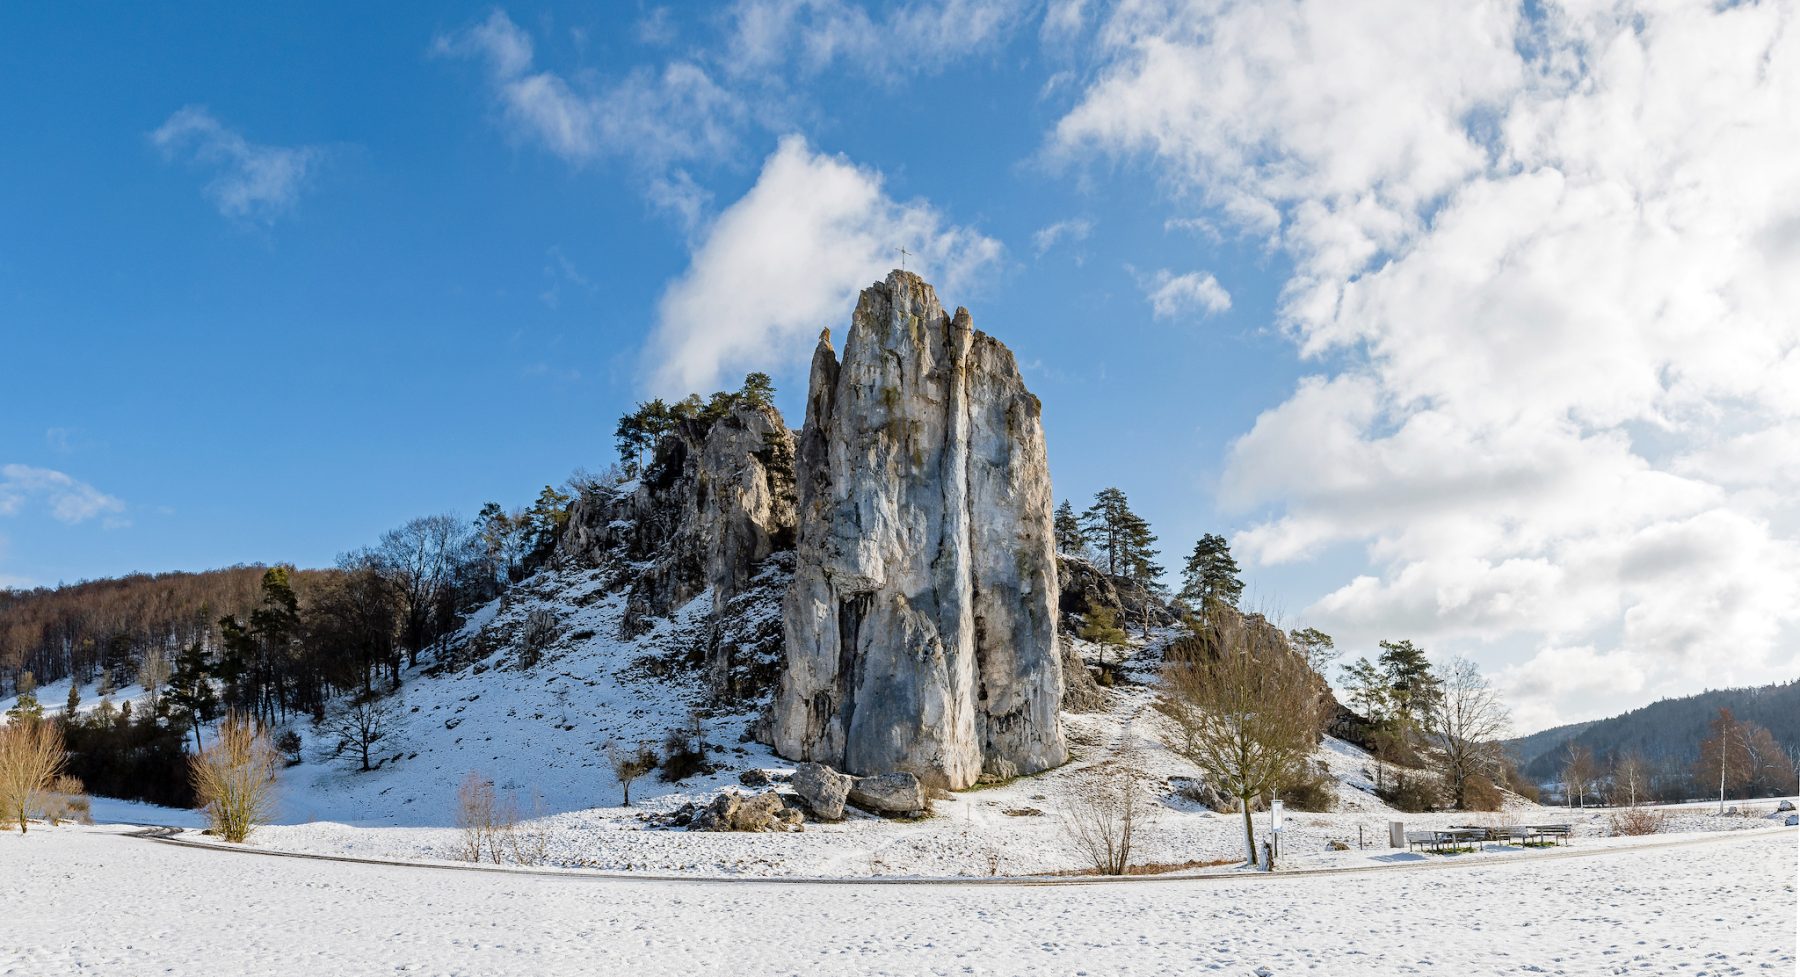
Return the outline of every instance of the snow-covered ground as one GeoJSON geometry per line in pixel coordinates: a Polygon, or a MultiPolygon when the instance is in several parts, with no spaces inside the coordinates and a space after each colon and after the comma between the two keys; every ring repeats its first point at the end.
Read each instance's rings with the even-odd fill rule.
{"type": "Polygon", "coordinates": [[[83,973],[278,977],[327,974],[531,975],[874,974],[1243,975],[1792,974],[1796,963],[1795,832],[1718,837],[1701,844],[1639,848],[1587,857],[1471,861],[1443,870],[1399,868],[1359,874],[1121,882],[1079,886],[983,885],[846,886],[841,884],[616,880],[334,863],[182,848],[118,835],[114,829],[69,827],[0,835],[0,870],[9,898],[0,920],[0,975],[44,977],[83,973]]]}

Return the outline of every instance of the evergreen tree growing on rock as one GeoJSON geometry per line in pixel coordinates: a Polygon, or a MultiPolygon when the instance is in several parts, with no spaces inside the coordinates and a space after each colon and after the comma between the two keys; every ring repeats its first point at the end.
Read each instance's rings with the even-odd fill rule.
{"type": "Polygon", "coordinates": [[[1156,536],[1150,531],[1148,523],[1131,509],[1125,494],[1117,488],[1109,487],[1096,494],[1095,501],[1080,517],[1079,526],[1083,538],[1093,545],[1109,576],[1137,580],[1149,570],[1159,575],[1162,569],[1154,564],[1156,536]]]}
{"type": "Polygon", "coordinates": [[[1054,516],[1054,537],[1057,551],[1062,554],[1085,557],[1087,553],[1087,546],[1080,519],[1074,511],[1071,503],[1066,499],[1056,508],[1054,516]]]}
{"type": "Polygon", "coordinates": [[[1179,595],[1202,612],[1202,616],[1217,603],[1237,609],[1244,588],[1239,567],[1231,553],[1227,540],[1221,535],[1205,534],[1196,544],[1186,563],[1183,573],[1184,586],[1179,595]]]}

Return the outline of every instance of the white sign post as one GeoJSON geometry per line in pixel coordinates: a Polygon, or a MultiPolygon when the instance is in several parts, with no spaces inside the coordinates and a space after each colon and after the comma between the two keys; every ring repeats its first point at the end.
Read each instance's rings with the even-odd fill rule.
{"type": "MultiPolygon", "coordinates": [[[[1278,855],[1281,835],[1285,828],[1284,809],[1283,800],[1273,799],[1270,805],[1270,831],[1274,842],[1272,855],[1278,855]]],[[[1273,868],[1273,856],[1269,867],[1273,868]]]]}

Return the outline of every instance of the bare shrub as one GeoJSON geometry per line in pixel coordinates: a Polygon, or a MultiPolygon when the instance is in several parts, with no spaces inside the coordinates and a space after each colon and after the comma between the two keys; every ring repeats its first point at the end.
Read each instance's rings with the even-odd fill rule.
{"type": "Polygon", "coordinates": [[[1666,830],[1669,818],[1666,812],[1658,809],[1632,807],[1612,812],[1608,819],[1611,833],[1616,836],[1635,836],[1655,834],[1666,830]]]}
{"type": "Polygon", "coordinates": [[[712,772],[713,768],[706,759],[704,732],[704,720],[699,710],[692,711],[685,726],[668,730],[664,739],[659,778],[664,782],[673,783],[698,775],[712,772]]]}
{"type": "Polygon", "coordinates": [[[196,797],[213,833],[232,843],[243,843],[256,825],[266,823],[273,811],[276,770],[282,759],[260,725],[233,712],[221,724],[213,746],[190,759],[190,773],[196,797]]]}
{"type": "Polygon", "coordinates": [[[1441,805],[1441,790],[1436,781],[1428,776],[1416,773],[1410,774],[1402,770],[1391,777],[1387,788],[1377,791],[1379,798],[1398,811],[1416,813],[1433,811],[1441,805]]]}
{"type": "Polygon", "coordinates": [[[540,865],[547,861],[551,830],[544,820],[548,813],[540,796],[534,789],[528,817],[523,815],[516,800],[510,797],[501,803],[501,821],[505,828],[501,836],[508,855],[515,864],[526,866],[540,865]]]}
{"type": "Polygon", "coordinates": [[[1330,812],[1337,806],[1336,780],[1324,762],[1314,761],[1305,772],[1279,789],[1277,795],[1289,809],[1308,812],[1330,812]]]}
{"type": "Polygon", "coordinates": [[[1488,812],[1501,810],[1504,804],[1505,796],[1500,787],[1487,777],[1481,774],[1469,774],[1464,781],[1462,795],[1462,806],[1464,810],[1488,812]]]}
{"type": "Polygon", "coordinates": [[[41,797],[39,811],[53,828],[65,820],[91,824],[91,801],[86,795],[84,783],[75,776],[63,775],[55,778],[41,797]]]}
{"type": "Polygon", "coordinates": [[[457,788],[457,824],[462,833],[460,853],[464,861],[479,862],[488,844],[489,835],[497,815],[495,791],[491,782],[472,769],[457,788]]]}
{"type": "Polygon", "coordinates": [[[1078,774],[1070,799],[1063,805],[1062,826],[1069,839],[1087,860],[1096,874],[1123,875],[1128,871],[1132,851],[1141,830],[1154,815],[1155,805],[1150,795],[1139,751],[1134,747],[1127,747],[1112,758],[1090,767],[1078,774]]]}
{"type": "Polygon", "coordinates": [[[518,820],[517,804],[511,798],[501,800],[492,783],[477,771],[469,771],[457,789],[457,819],[462,839],[459,851],[464,860],[474,862],[486,860],[501,865],[514,849],[514,834],[518,820]]]}
{"type": "Polygon", "coordinates": [[[9,822],[16,822],[22,834],[26,832],[29,813],[39,808],[42,796],[51,789],[62,770],[66,759],[61,729],[55,722],[21,716],[0,728],[0,814],[9,822]]]}
{"type": "Polygon", "coordinates": [[[656,769],[660,761],[655,749],[647,742],[641,742],[634,748],[623,748],[615,743],[609,743],[607,749],[609,763],[613,773],[623,790],[623,806],[631,807],[630,788],[634,780],[656,769]]]}

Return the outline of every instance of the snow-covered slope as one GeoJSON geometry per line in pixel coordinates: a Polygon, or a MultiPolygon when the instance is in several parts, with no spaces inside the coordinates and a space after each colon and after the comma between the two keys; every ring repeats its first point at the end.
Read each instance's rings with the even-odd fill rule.
{"type": "MultiPolygon", "coordinates": [[[[524,812],[551,813],[619,805],[622,793],[606,762],[608,745],[631,747],[644,740],[658,745],[668,730],[690,724],[697,714],[712,758],[728,769],[679,786],[700,792],[729,780],[746,765],[775,762],[765,748],[741,741],[757,705],[711,706],[700,673],[689,660],[703,637],[712,597],[703,592],[667,620],[651,618],[649,631],[632,639],[619,638],[627,596],[606,586],[607,574],[599,569],[545,569],[473,615],[451,644],[465,651],[407,674],[401,688],[386,700],[395,721],[375,750],[379,768],[360,773],[356,758],[326,756],[336,737],[301,720],[292,726],[304,739],[303,762],[284,772],[280,804],[282,822],[326,820],[369,825],[446,826],[454,824],[455,789],[472,770],[488,778],[524,812]],[[528,662],[522,638],[528,620],[550,618],[552,639],[528,662]]],[[[742,601],[740,618],[780,612],[776,595],[785,580],[780,565],[771,563],[748,591],[762,599],[742,601]]],[[[669,790],[652,777],[635,786],[634,799],[669,790]]]]}

